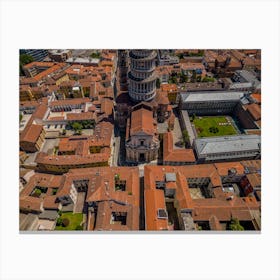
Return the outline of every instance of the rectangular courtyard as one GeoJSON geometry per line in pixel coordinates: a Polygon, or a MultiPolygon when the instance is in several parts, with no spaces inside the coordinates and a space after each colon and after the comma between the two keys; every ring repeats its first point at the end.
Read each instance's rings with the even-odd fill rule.
{"type": "Polygon", "coordinates": [[[238,133],[234,126],[232,118],[227,116],[207,116],[199,117],[201,116],[190,117],[192,123],[194,126],[198,137],[207,137],[216,136],[233,135],[238,134],[238,133]]]}

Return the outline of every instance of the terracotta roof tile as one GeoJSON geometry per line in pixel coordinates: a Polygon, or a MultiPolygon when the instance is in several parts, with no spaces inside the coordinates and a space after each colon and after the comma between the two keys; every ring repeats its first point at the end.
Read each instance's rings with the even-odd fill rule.
{"type": "Polygon", "coordinates": [[[257,93],[254,93],[249,96],[252,97],[255,101],[256,99],[257,103],[261,103],[261,94],[257,93]]]}
{"type": "Polygon", "coordinates": [[[131,122],[130,135],[134,135],[136,133],[140,132],[144,132],[150,135],[152,135],[156,132],[156,128],[154,122],[153,115],[152,111],[148,110],[144,108],[142,108],[132,112],[131,117],[131,122]]]}
{"type": "Polygon", "coordinates": [[[74,105],[78,104],[82,104],[92,101],[88,98],[73,98],[75,99],[71,99],[57,100],[53,101],[50,103],[50,107],[57,106],[74,105]]]}
{"type": "Polygon", "coordinates": [[[95,119],[95,114],[92,112],[82,112],[80,113],[67,113],[66,118],[68,118],[66,119],[70,121],[87,120],[91,120],[95,119]]]}
{"type": "Polygon", "coordinates": [[[244,168],[240,162],[225,162],[221,163],[215,163],[214,166],[215,166],[217,170],[219,175],[222,176],[226,176],[228,175],[230,170],[233,169],[235,170],[238,175],[244,174],[244,168]]]}
{"type": "Polygon", "coordinates": [[[192,149],[173,149],[173,139],[172,132],[168,132],[164,134],[163,139],[163,160],[164,162],[168,162],[170,165],[170,162],[189,162],[194,163],[196,160],[192,149]]]}
{"type": "Polygon", "coordinates": [[[259,105],[255,103],[251,104],[250,104],[246,106],[247,110],[251,115],[255,121],[257,121],[261,119],[261,109],[260,105],[259,105]]]}
{"type": "Polygon", "coordinates": [[[165,201],[164,194],[163,190],[153,189],[149,189],[144,191],[145,202],[145,206],[146,230],[167,230],[168,228],[168,219],[163,219],[158,217],[158,210],[161,209],[166,209],[165,205],[165,201]]]}
{"type": "Polygon", "coordinates": [[[27,125],[23,131],[20,136],[20,142],[27,142],[36,143],[43,130],[43,126],[42,125],[30,124],[32,125],[27,125]]]}

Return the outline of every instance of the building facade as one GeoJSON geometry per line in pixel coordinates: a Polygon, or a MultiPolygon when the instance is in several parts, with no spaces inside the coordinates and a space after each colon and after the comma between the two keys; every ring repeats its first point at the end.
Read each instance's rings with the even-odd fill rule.
{"type": "Polygon", "coordinates": [[[185,93],[181,93],[180,98],[180,108],[183,110],[188,110],[189,115],[190,114],[205,115],[210,114],[208,115],[215,114],[229,114],[233,113],[234,108],[236,107],[240,100],[244,96],[244,92],[229,92],[219,91],[217,92],[207,92],[185,93]]]}
{"type": "Polygon", "coordinates": [[[129,95],[132,100],[136,102],[146,101],[150,101],[155,97],[156,93],[156,76],[154,72],[156,66],[155,61],[157,55],[156,51],[152,50],[132,50],[129,52],[130,62],[130,72],[128,73],[129,83],[129,95]]]}
{"type": "Polygon", "coordinates": [[[194,141],[194,146],[196,153],[198,162],[211,162],[226,161],[246,159],[260,159],[261,155],[261,137],[258,135],[239,135],[235,136],[208,137],[196,139],[194,141]]]}
{"type": "Polygon", "coordinates": [[[128,89],[128,85],[127,76],[129,63],[128,60],[128,51],[126,50],[119,50],[118,53],[118,61],[119,73],[120,87],[120,91],[127,91],[128,89]]]}
{"type": "Polygon", "coordinates": [[[42,125],[32,124],[28,125],[27,126],[21,134],[20,137],[20,149],[26,152],[32,152],[30,153],[36,152],[40,150],[44,142],[46,132],[45,131],[42,125]]]}
{"type": "Polygon", "coordinates": [[[20,54],[27,54],[33,57],[35,61],[43,61],[46,56],[48,56],[48,50],[44,49],[21,49],[20,52],[20,54]]]}
{"type": "Polygon", "coordinates": [[[129,121],[127,126],[126,145],[126,160],[129,162],[149,162],[157,158],[160,144],[157,133],[156,124],[155,120],[153,118],[153,112],[145,108],[141,108],[131,113],[131,117],[129,121]]]}

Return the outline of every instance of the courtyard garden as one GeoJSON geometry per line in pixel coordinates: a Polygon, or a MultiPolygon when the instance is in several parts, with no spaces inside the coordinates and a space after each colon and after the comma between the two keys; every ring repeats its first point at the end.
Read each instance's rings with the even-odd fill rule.
{"type": "Polygon", "coordinates": [[[237,132],[230,120],[227,117],[223,116],[205,116],[201,117],[195,116],[191,116],[191,120],[195,127],[198,137],[207,137],[216,136],[233,135],[237,134],[237,132]]]}
{"type": "Polygon", "coordinates": [[[83,214],[81,213],[63,212],[65,213],[60,213],[59,212],[60,216],[57,220],[57,224],[56,225],[55,230],[83,230],[83,228],[81,225],[81,224],[83,220],[83,214]]]}

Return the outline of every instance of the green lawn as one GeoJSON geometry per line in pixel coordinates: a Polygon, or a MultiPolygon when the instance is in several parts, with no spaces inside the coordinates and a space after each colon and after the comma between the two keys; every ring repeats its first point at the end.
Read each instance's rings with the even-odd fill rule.
{"type": "Polygon", "coordinates": [[[61,226],[57,226],[56,225],[55,230],[75,230],[78,225],[80,225],[83,219],[83,214],[81,213],[77,213],[73,214],[72,212],[64,212],[66,213],[62,213],[61,217],[62,219],[67,218],[68,218],[70,222],[68,226],[66,227],[61,226]]]}
{"type": "Polygon", "coordinates": [[[223,116],[214,117],[208,116],[210,117],[199,117],[197,115],[193,121],[193,125],[194,124],[199,138],[200,137],[205,137],[218,136],[229,135],[233,135],[237,134],[237,132],[235,128],[234,128],[232,124],[229,124],[223,125],[223,123],[228,123],[227,118],[223,116]]]}

